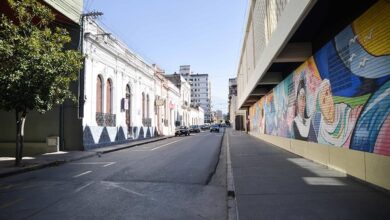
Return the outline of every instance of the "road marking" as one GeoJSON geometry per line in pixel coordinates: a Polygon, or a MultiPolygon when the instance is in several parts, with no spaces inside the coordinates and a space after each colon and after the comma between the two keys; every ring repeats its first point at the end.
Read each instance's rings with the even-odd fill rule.
{"type": "Polygon", "coordinates": [[[150,149],[151,151],[164,147],[172,144],[175,143],[185,140],[186,139],[181,139],[179,140],[165,144],[154,148],[150,149]]]}
{"type": "Polygon", "coordinates": [[[75,192],[78,192],[89,186],[95,182],[92,181],[90,182],[89,182],[83,186],[80,187],[75,190],[75,192]]]}
{"type": "Polygon", "coordinates": [[[91,171],[87,171],[85,172],[84,172],[80,174],[73,176],[73,178],[76,178],[87,174],[93,172],[91,171]]]}
{"type": "Polygon", "coordinates": [[[111,162],[107,164],[102,167],[107,167],[116,163],[117,162],[111,162]]]}
{"type": "Polygon", "coordinates": [[[38,184],[36,183],[32,183],[32,184],[21,187],[21,189],[26,189],[38,186],[38,184]]]}
{"type": "Polygon", "coordinates": [[[69,164],[78,165],[100,165],[105,164],[101,167],[106,167],[114,164],[117,162],[74,162],[76,163],[71,163],[69,164]]]}
{"type": "Polygon", "coordinates": [[[11,183],[7,185],[1,186],[0,185],[0,190],[5,190],[18,187],[24,184],[22,183],[24,182],[17,182],[19,183],[11,184],[11,183]]]}
{"type": "Polygon", "coordinates": [[[107,185],[107,186],[117,188],[127,192],[133,194],[143,197],[147,197],[145,196],[147,195],[139,193],[126,188],[119,185],[118,183],[106,181],[102,181],[102,184],[107,185]]]}
{"type": "Polygon", "coordinates": [[[13,187],[13,185],[11,184],[7,184],[9,185],[4,185],[0,186],[0,190],[7,189],[9,189],[13,187]]]}
{"type": "Polygon", "coordinates": [[[18,199],[13,200],[0,206],[0,209],[3,209],[11,206],[23,200],[22,198],[18,198],[18,199]]]}

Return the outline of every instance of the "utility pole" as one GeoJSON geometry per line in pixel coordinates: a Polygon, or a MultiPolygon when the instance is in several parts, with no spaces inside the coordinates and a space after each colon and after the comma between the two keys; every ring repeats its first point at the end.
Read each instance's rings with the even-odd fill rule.
{"type": "MultiPolygon", "coordinates": [[[[78,77],[78,117],[79,119],[83,118],[84,114],[84,81],[84,80],[85,58],[83,56],[82,65],[82,66],[79,72],[78,77]]],[[[103,13],[101,12],[88,12],[90,13],[85,13],[81,14],[80,19],[80,31],[79,44],[78,49],[79,49],[82,56],[84,55],[83,47],[84,35],[84,21],[86,17],[89,17],[96,18],[103,15],[103,13]]],[[[65,150],[64,147],[64,104],[60,104],[60,121],[59,125],[60,129],[59,134],[59,146],[61,150],[65,150]]]]}
{"type": "MultiPolygon", "coordinates": [[[[80,119],[84,117],[84,101],[85,103],[84,94],[84,79],[85,61],[85,57],[83,57],[82,65],[82,67],[79,73],[78,80],[79,78],[78,91],[78,118],[80,119]]],[[[103,15],[103,12],[93,11],[91,12],[81,14],[80,19],[80,26],[81,24],[80,33],[79,49],[82,55],[83,56],[84,56],[83,44],[84,40],[84,22],[85,18],[91,17],[91,18],[95,19],[98,17],[103,15]]]]}

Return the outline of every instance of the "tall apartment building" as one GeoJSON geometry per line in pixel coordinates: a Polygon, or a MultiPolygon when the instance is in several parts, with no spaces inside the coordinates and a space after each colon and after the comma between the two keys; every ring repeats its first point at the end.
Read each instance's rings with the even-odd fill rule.
{"type": "Polygon", "coordinates": [[[211,121],[211,83],[209,79],[209,75],[207,74],[194,74],[191,70],[191,69],[190,65],[182,65],[179,72],[186,80],[190,84],[191,88],[191,105],[197,107],[195,106],[200,106],[204,111],[205,117],[204,115],[204,119],[206,123],[210,123],[211,121]]]}
{"type": "Polygon", "coordinates": [[[350,175],[390,190],[390,143],[388,137],[390,133],[390,0],[362,0],[357,3],[352,1],[304,0],[251,0],[248,9],[248,16],[237,74],[237,108],[247,111],[246,125],[250,134],[304,157],[342,171],[350,175]]]}

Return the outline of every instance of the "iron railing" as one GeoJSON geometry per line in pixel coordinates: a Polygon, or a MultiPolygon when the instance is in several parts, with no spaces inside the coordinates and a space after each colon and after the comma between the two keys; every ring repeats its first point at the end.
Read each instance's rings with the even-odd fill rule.
{"type": "Polygon", "coordinates": [[[96,115],[96,121],[98,126],[105,126],[112,127],[116,126],[116,115],[114,114],[105,113],[101,113],[97,112],[96,115]]]}
{"type": "Polygon", "coordinates": [[[144,118],[143,120],[142,118],[142,122],[143,126],[147,127],[151,127],[151,118],[144,118]]]}

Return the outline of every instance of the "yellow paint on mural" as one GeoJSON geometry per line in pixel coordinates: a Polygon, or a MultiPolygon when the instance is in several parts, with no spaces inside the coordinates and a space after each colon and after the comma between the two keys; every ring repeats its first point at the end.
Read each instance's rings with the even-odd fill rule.
{"type": "Polygon", "coordinates": [[[315,63],[314,57],[312,56],[309,58],[294,71],[294,74],[301,74],[304,70],[305,72],[310,71],[313,75],[313,76],[317,78],[317,79],[321,79],[319,72],[315,63]]]}
{"type": "Polygon", "coordinates": [[[390,55],[390,1],[380,0],[361,16],[353,22],[352,26],[356,35],[357,35],[360,43],[365,49],[369,53],[376,56],[390,55]]]}

